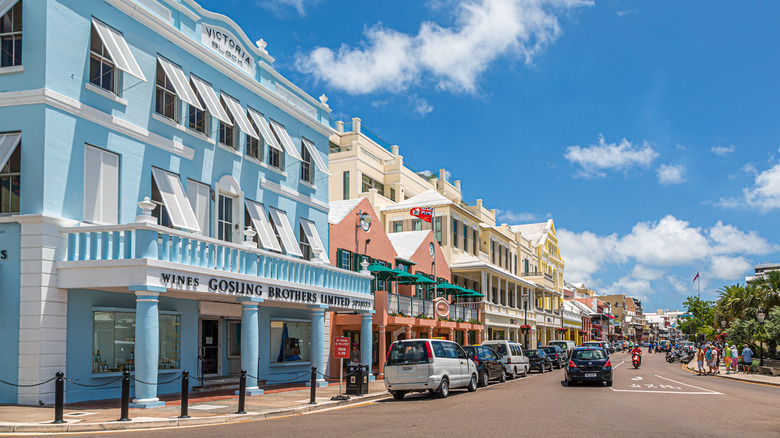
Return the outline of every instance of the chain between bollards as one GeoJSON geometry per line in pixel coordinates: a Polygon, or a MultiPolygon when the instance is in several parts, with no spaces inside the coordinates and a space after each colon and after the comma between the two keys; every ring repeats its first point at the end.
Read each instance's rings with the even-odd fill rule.
{"type": "Polygon", "coordinates": [[[57,372],[55,375],[55,418],[53,422],[55,424],[59,424],[64,423],[63,417],[64,399],[64,372],[57,372]]]}
{"type": "Polygon", "coordinates": [[[131,421],[129,417],[129,403],[130,381],[130,372],[124,370],[122,380],[121,405],[121,412],[119,421],[131,421]]]}
{"type": "Polygon", "coordinates": [[[311,378],[310,383],[311,387],[310,392],[310,400],[309,404],[316,404],[316,382],[317,368],[312,366],[311,371],[311,378]]]}
{"type": "Polygon", "coordinates": [[[179,418],[185,419],[186,418],[191,418],[188,414],[188,402],[189,398],[188,394],[189,388],[189,374],[188,370],[184,370],[182,373],[181,398],[181,412],[179,418]]]}
{"type": "Polygon", "coordinates": [[[238,410],[235,414],[246,414],[245,409],[246,385],[246,370],[241,370],[240,374],[239,397],[238,406],[238,410]]]}

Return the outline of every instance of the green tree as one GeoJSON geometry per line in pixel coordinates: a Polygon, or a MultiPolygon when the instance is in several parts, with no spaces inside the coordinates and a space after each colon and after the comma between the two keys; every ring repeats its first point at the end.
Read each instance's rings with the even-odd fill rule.
{"type": "Polygon", "coordinates": [[[714,329],[715,313],[715,308],[714,303],[710,301],[706,301],[694,296],[689,296],[683,304],[687,310],[688,317],[680,325],[680,329],[685,333],[691,334],[702,333],[711,337],[714,333],[714,329]],[[705,333],[705,327],[709,329],[705,333]]]}

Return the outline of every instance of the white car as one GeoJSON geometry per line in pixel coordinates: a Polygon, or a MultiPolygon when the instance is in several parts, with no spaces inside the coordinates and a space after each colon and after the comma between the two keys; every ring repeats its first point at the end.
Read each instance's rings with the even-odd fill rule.
{"type": "Polygon", "coordinates": [[[386,387],[396,400],[402,400],[406,393],[428,391],[443,398],[448,396],[451,388],[466,387],[470,393],[477,390],[477,370],[475,365],[458,343],[446,340],[414,339],[397,341],[392,344],[389,350],[384,370],[384,382],[386,387]]]}
{"type": "Polygon", "coordinates": [[[506,373],[510,378],[514,378],[518,376],[526,376],[530,369],[530,363],[529,359],[525,354],[525,350],[523,346],[517,342],[504,340],[490,340],[482,342],[481,345],[490,347],[499,357],[504,367],[506,373]]]}

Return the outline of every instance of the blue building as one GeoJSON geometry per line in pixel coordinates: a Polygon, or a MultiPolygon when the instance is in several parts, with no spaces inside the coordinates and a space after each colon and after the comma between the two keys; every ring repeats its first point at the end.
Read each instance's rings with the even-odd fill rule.
{"type": "MultiPolygon", "coordinates": [[[[25,385],[43,381],[62,370],[68,379],[86,385],[109,384],[95,389],[67,383],[66,403],[118,397],[119,382],[110,383],[127,370],[135,376],[133,399],[136,407],[160,406],[158,395],[179,392],[179,382],[162,384],[189,369],[193,385],[248,370],[248,393],[261,393],[256,380],[306,379],[312,365],[326,372],[328,318],[333,311],[371,313],[370,275],[337,269],[328,262],[328,137],[332,134],[326,98],[314,99],[275,71],[263,40],[253,43],[230,18],[205,10],[192,0],[0,0],[0,333],[0,379],[25,385]]],[[[0,403],[36,404],[53,402],[53,382],[42,386],[17,388],[0,383],[0,403]]],[[[372,358],[370,341],[362,346],[362,357],[372,358]]]]}

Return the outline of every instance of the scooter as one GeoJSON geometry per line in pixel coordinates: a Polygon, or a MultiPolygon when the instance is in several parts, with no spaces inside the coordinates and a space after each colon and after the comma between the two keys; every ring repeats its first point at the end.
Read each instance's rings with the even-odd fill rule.
{"type": "Polygon", "coordinates": [[[677,358],[677,357],[673,352],[669,351],[670,352],[667,352],[665,359],[668,363],[674,363],[677,358]]]}
{"type": "Polygon", "coordinates": [[[637,354],[633,354],[635,355],[632,355],[632,363],[635,369],[637,369],[640,367],[641,361],[641,356],[637,354]]]}

